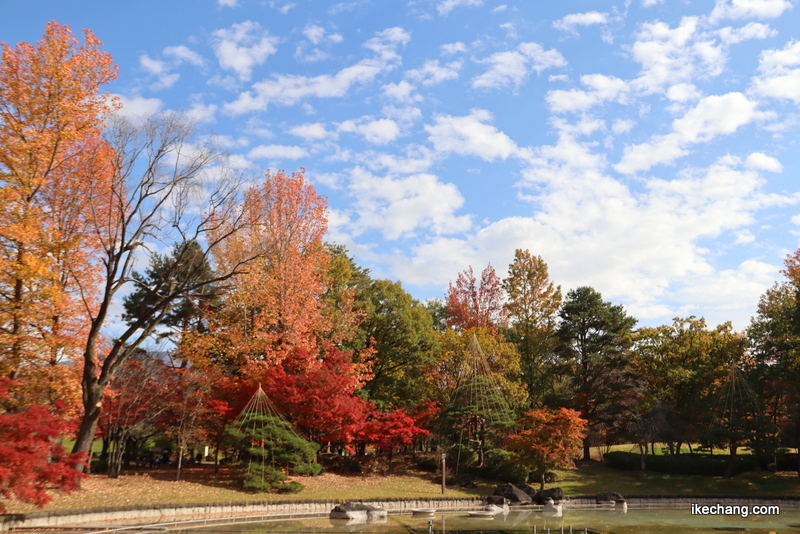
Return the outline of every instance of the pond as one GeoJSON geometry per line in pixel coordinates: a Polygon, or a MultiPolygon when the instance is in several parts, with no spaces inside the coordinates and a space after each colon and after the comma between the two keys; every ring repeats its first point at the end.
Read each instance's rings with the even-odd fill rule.
{"type": "Polygon", "coordinates": [[[630,509],[625,513],[606,510],[564,510],[562,517],[537,511],[513,511],[487,518],[469,517],[466,512],[437,514],[431,519],[404,514],[392,515],[378,523],[367,524],[319,518],[280,520],[254,523],[226,524],[191,529],[192,534],[296,533],[329,534],[359,533],[370,534],[416,533],[421,534],[465,534],[520,533],[553,534],[567,533],[608,534],[661,534],[676,533],[719,534],[723,532],[744,532],[750,534],[800,534],[800,509],[771,510],[771,515],[753,514],[750,509],[739,509],[729,515],[724,513],[732,510],[711,510],[723,513],[718,515],[702,515],[702,509],[693,511],[683,508],[646,508],[642,509],[630,509]]]}

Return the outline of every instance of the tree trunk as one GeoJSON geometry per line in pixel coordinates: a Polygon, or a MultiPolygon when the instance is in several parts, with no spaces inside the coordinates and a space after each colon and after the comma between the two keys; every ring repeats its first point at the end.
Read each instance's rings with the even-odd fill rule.
{"type": "Polygon", "coordinates": [[[72,452],[85,454],[87,463],[85,467],[81,465],[77,466],[79,471],[90,472],[91,452],[95,434],[102,411],[102,388],[93,381],[91,385],[87,386],[84,382],[83,400],[84,412],[72,452]]]}
{"type": "Polygon", "coordinates": [[[591,460],[591,448],[587,437],[585,440],[584,438],[583,449],[583,460],[591,460]]]}
{"type": "Polygon", "coordinates": [[[108,458],[108,472],[109,478],[118,478],[120,474],[124,452],[124,437],[118,432],[111,441],[113,446],[110,454],[108,458]]]}
{"type": "Polygon", "coordinates": [[[723,476],[723,479],[728,479],[732,478],[736,466],[738,455],[737,457],[738,445],[734,444],[730,446],[731,458],[729,463],[723,476]]]}
{"type": "Polygon", "coordinates": [[[178,454],[177,463],[177,470],[176,481],[180,480],[183,452],[183,448],[184,446],[182,441],[179,437],[177,450],[178,454]]]}

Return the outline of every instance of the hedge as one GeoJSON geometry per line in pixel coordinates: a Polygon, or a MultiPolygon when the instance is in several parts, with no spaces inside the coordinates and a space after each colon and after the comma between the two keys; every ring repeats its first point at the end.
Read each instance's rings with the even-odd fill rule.
{"type": "MultiPolygon", "coordinates": [[[[674,474],[716,476],[723,476],[730,461],[730,455],[715,455],[682,454],[678,455],[646,455],[645,460],[646,471],[674,474]]],[[[604,454],[604,460],[611,467],[624,470],[640,470],[640,454],[631,452],[615,451],[604,454]]],[[[750,454],[739,454],[734,474],[754,470],[758,467],[758,460],[750,454]]]]}

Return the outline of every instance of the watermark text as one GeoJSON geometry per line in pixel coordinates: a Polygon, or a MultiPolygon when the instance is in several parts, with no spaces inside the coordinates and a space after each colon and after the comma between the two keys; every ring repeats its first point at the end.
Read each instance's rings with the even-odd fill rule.
{"type": "Polygon", "coordinates": [[[691,515],[738,515],[745,518],[751,515],[780,515],[780,506],[776,505],[727,505],[717,504],[709,505],[691,504],[691,515]]]}

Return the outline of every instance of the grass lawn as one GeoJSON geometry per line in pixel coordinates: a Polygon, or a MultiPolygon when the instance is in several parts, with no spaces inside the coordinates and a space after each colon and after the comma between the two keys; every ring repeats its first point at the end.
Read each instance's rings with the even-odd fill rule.
{"type": "MultiPolygon", "coordinates": [[[[216,474],[213,465],[185,466],[181,482],[175,482],[175,468],[142,469],[126,471],[119,479],[111,479],[104,475],[93,475],[85,480],[80,490],[69,495],[54,493],[52,501],[44,510],[60,510],[137,505],[293,499],[343,499],[441,497],[441,488],[435,474],[419,472],[402,465],[393,476],[369,475],[346,475],[327,473],[317,477],[299,477],[295,479],[307,487],[300,493],[287,495],[246,493],[240,489],[233,468],[224,467],[216,474]]],[[[632,472],[613,469],[599,462],[579,462],[577,469],[558,471],[559,481],[547,487],[562,487],[568,495],[592,495],[605,491],[615,491],[625,495],[711,495],[800,496],[800,479],[795,472],[777,473],[745,473],[728,480],[717,477],[632,472]]],[[[448,487],[446,497],[462,497],[492,494],[497,481],[480,481],[477,488],[469,489],[448,487]]],[[[34,506],[14,501],[6,502],[7,513],[24,513],[39,510],[34,506]]]]}

